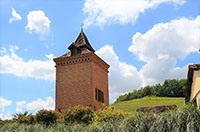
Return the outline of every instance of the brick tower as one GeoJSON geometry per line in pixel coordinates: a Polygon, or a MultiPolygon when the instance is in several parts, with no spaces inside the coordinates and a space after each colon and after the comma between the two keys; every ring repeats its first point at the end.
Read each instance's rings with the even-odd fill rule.
{"type": "Polygon", "coordinates": [[[90,107],[95,110],[102,108],[105,106],[109,105],[109,101],[108,80],[108,71],[109,65],[94,53],[95,51],[90,44],[86,36],[82,30],[81,31],[77,38],[68,48],[71,51],[57,58],[53,58],[56,64],[56,108],[57,111],[62,111],[67,109],[71,106],[81,105],[90,107]]]}

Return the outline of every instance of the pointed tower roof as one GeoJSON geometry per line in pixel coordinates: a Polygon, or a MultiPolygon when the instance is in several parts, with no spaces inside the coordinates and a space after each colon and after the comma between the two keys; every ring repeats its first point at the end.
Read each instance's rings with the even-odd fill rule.
{"type": "Polygon", "coordinates": [[[72,47],[81,48],[79,49],[83,48],[86,48],[91,51],[94,52],[96,51],[92,48],[92,47],[87,38],[84,32],[83,31],[82,29],[78,36],[74,43],[73,43],[68,47],[69,51],[72,47]]]}

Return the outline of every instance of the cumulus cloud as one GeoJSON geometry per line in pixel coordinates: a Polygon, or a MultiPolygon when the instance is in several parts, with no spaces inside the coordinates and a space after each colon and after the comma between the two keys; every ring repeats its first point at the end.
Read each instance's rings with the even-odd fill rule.
{"type": "Polygon", "coordinates": [[[154,8],[163,3],[170,2],[180,5],[181,5],[186,1],[184,0],[86,0],[84,4],[84,8],[83,9],[84,13],[88,15],[89,16],[85,19],[84,23],[86,27],[92,24],[97,24],[95,25],[101,26],[106,24],[117,23],[123,24],[131,22],[135,22],[139,16],[140,13],[144,13],[146,9],[154,8]]]}
{"type": "Polygon", "coordinates": [[[1,111],[0,115],[0,119],[4,120],[8,119],[12,119],[12,116],[10,111],[9,111],[5,113],[4,110],[5,112],[5,107],[12,105],[12,101],[10,100],[8,100],[2,97],[0,97],[0,113],[1,111]]]}
{"type": "Polygon", "coordinates": [[[40,35],[40,39],[43,40],[45,40],[46,36],[48,36],[50,32],[50,24],[51,22],[48,17],[46,17],[44,12],[41,10],[37,10],[39,11],[33,11],[29,12],[29,14],[27,16],[28,23],[25,28],[27,32],[31,33],[30,34],[33,32],[35,32],[40,35]]]}
{"type": "Polygon", "coordinates": [[[16,108],[16,113],[22,113],[23,110],[22,109],[24,106],[26,102],[27,101],[18,101],[20,102],[16,102],[17,107],[16,108]]]}
{"type": "Polygon", "coordinates": [[[14,52],[19,49],[17,48],[19,47],[11,45],[10,48],[10,53],[7,53],[6,51],[5,55],[1,55],[0,58],[0,73],[3,74],[1,73],[13,74],[20,77],[31,77],[37,79],[41,79],[53,81],[55,80],[55,65],[53,61],[53,54],[46,55],[47,58],[48,59],[43,61],[39,60],[33,60],[25,61],[14,52]]]}
{"type": "Polygon", "coordinates": [[[97,51],[96,54],[100,56],[102,58],[110,65],[109,80],[109,85],[110,98],[115,99],[120,95],[123,93],[129,92],[133,90],[134,89],[138,89],[142,85],[142,81],[138,71],[137,70],[133,65],[130,65],[120,61],[119,58],[114,51],[112,46],[108,45],[106,45],[97,51]]]}
{"type": "Polygon", "coordinates": [[[187,66],[182,68],[176,67],[177,59],[183,59],[189,54],[193,52],[198,52],[200,45],[200,15],[194,19],[189,19],[183,18],[166,23],[161,23],[154,25],[152,29],[143,34],[139,33],[139,32],[134,35],[132,41],[133,44],[129,47],[129,51],[133,52],[141,60],[147,63],[141,68],[140,74],[143,78],[143,85],[159,83],[165,79],[172,78],[186,78],[187,70],[187,66]]]}
{"type": "Polygon", "coordinates": [[[8,113],[0,113],[0,119],[5,120],[12,119],[12,116],[11,111],[6,112],[8,113]]]}
{"type": "Polygon", "coordinates": [[[0,97],[0,112],[4,112],[4,108],[7,106],[11,105],[12,103],[12,101],[10,100],[8,100],[2,97],[0,97]]]}
{"type": "Polygon", "coordinates": [[[27,103],[25,107],[29,110],[35,110],[36,113],[37,111],[42,109],[53,110],[55,109],[55,102],[51,96],[49,96],[45,99],[47,100],[44,100],[40,99],[40,98],[32,102],[28,103],[27,103]]]}
{"type": "Polygon", "coordinates": [[[22,17],[16,12],[14,8],[12,8],[12,18],[9,19],[9,24],[13,23],[13,22],[22,20],[22,17]]]}
{"type": "Polygon", "coordinates": [[[137,70],[134,65],[130,65],[124,62],[120,61],[119,57],[116,54],[112,46],[107,45],[98,50],[96,53],[98,55],[107,62],[111,66],[109,75],[110,79],[109,85],[110,93],[110,97],[113,99],[124,93],[140,88],[147,85],[153,85],[158,83],[162,83],[165,79],[179,79],[187,77],[187,65],[180,67],[176,67],[177,59],[184,59],[188,55],[193,52],[198,52],[200,45],[200,15],[194,19],[189,19],[183,18],[166,23],[162,23],[154,25],[152,29],[143,34],[139,33],[139,32],[133,35],[133,43],[128,50],[136,55],[142,61],[146,62],[141,69],[142,70],[137,70]]]}
{"type": "MultiPolygon", "coordinates": [[[[182,18],[166,23],[160,23],[153,26],[150,30],[143,34],[139,32],[133,35],[132,44],[128,50],[137,56],[142,61],[146,62],[141,70],[137,70],[134,66],[121,61],[115,52],[112,46],[106,45],[95,52],[103,59],[110,64],[109,83],[110,97],[115,100],[119,95],[134,90],[146,85],[152,85],[158,83],[162,83],[166,79],[170,79],[174,78],[178,79],[182,78],[186,78],[187,70],[187,65],[182,67],[176,67],[177,59],[184,59],[188,55],[193,52],[198,52],[200,45],[200,16],[193,19],[182,18]]],[[[53,55],[47,55],[48,60],[44,61],[31,60],[25,63],[15,52],[18,48],[17,46],[11,46],[10,49],[11,53],[0,57],[0,63],[2,67],[0,73],[11,73],[23,77],[32,77],[40,79],[54,80],[55,76],[55,70],[53,60],[52,62],[53,55]]],[[[39,105],[40,104],[45,104],[44,102],[48,102],[40,99],[38,99],[34,104],[32,108],[31,105],[26,105],[27,108],[37,110],[44,105],[39,105]],[[36,102],[43,102],[38,104],[36,102]]],[[[5,49],[1,49],[4,51],[7,53],[5,49]]]]}
{"type": "MultiPolygon", "coordinates": [[[[30,110],[35,110],[36,113],[37,111],[42,109],[53,110],[55,109],[55,102],[51,96],[49,96],[44,100],[43,100],[39,98],[37,100],[27,103],[25,102],[27,101],[22,101],[16,102],[16,113],[22,113],[23,111],[22,109],[24,108],[30,110]]],[[[12,111],[9,111],[5,112],[4,107],[8,106],[12,104],[12,101],[4,99],[5,98],[0,97],[0,119],[4,120],[8,119],[12,119],[13,118],[11,112],[12,111]]]]}

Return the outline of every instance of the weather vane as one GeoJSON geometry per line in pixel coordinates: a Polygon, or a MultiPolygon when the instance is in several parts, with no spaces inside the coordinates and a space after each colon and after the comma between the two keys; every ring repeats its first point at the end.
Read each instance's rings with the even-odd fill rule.
{"type": "Polygon", "coordinates": [[[83,32],[84,23],[82,23],[81,26],[81,32],[83,32]]]}

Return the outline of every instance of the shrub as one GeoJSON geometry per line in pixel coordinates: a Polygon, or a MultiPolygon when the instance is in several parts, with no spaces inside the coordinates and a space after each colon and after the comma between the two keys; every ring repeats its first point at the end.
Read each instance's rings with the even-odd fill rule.
{"type": "Polygon", "coordinates": [[[29,123],[28,119],[29,118],[25,116],[21,116],[17,118],[16,121],[16,122],[21,123],[29,123]]]}
{"type": "Polygon", "coordinates": [[[27,114],[29,113],[26,111],[23,113],[17,113],[13,115],[14,119],[13,117],[13,121],[20,123],[26,123],[31,124],[35,123],[35,116],[31,114],[27,114]]]}
{"type": "Polygon", "coordinates": [[[59,116],[56,121],[58,123],[64,123],[64,113],[59,113],[59,116]]]}
{"type": "Polygon", "coordinates": [[[28,123],[31,124],[36,123],[36,117],[37,116],[31,115],[27,117],[28,119],[28,123]]]}
{"type": "Polygon", "coordinates": [[[37,112],[36,115],[36,121],[40,123],[44,123],[44,124],[48,125],[52,123],[55,123],[56,121],[59,117],[59,113],[55,111],[51,110],[41,110],[37,112]]]}
{"type": "Polygon", "coordinates": [[[88,124],[91,123],[91,122],[93,118],[93,113],[94,113],[92,109],[88,107],[85,107],[78,105],[79,106],[71,107],[65,112],[64,119],[66,122],[75,123],[75,122],[78,123],[84,123],[88,124]]]}
{"type": "Polygon", "coordinates": [[[119,110],[109,107],[106,108],[102,110],[98,110],[96,113],[95,111],[94,122],[98,123],[99,122],[105,122],[110,121],[121,120],[123,119],[128,115],[130,114],[128,112],[124,112],[121,110],[119,110]]]}
{"type": "Polygon", "coordinates": [[[187,131],[185,130],[190,131],[188,130],[193,131],[200,131],[200,110],[198,108],[191,104],[187,104],[189,105],[186,105],[179,109],[178,110],[176,114],[177,123],[177,127],[179,131],[187,131]]]}
{"type": "Polygon", "coordinates": [[[149,131],[154,132],[158,132],[163,131],[168,132],[175,131],[175,127],[177,127],[175,115],[175,111],[169,111],[159,114],[157,112],[157,115],[155,115],[156,119],[152,125],[149,131]]]}
{"type": "Polygon", "coordinates": [[[163,113],[152,113],[154,112],[146,113],[135,113],[135,116],[132,115],[125,119],[123,123],[124,125],[124,129],[127,131],[140,131],[159,132],[163,131],[167,132],[170,131],[174,132],[178,131],[179,132],[191,131],[193,132],[200,131],[200,124],[199,126],[200,118],[200,110],[195,107],[192,105],[184,105],[184,106],[175,110],[170,110],[163,113]]]}
{"type": "Polygon", "coordinates": [[[13,120],[1,120],[0,123],[0,128],[2,124],[3,125],[7,123],[15,123],[15,121],[13,120]]]}
{"type": "MultiPolygon", "coordinates": [[[[109,108],[95,112],[93,115],[95,115],[93,119],[97,121],[90,124],[80,123],[79,124],[75,123],[73,124],[55,123],[47,127],[41,123],[29,124],[10,122],[12,120],[5,120],[1,121],[0,126],[0,131],[3,132],[17,131],[52,132],[62,131],[77,132],[81,131],[82,132],[148,132],[187,132],[200,132],[200,124],[199,126],[200,118],[200,110],[192,105],[184,105],[184,106],[175,110],[171,111],[171,110],[161,113],[155,113],[151,112],[147,113],[141,113],[137,112],[129,114],[115,109],[109,108]]],[[[76,112],[81,109],[74,108],[76,112]]]]}

